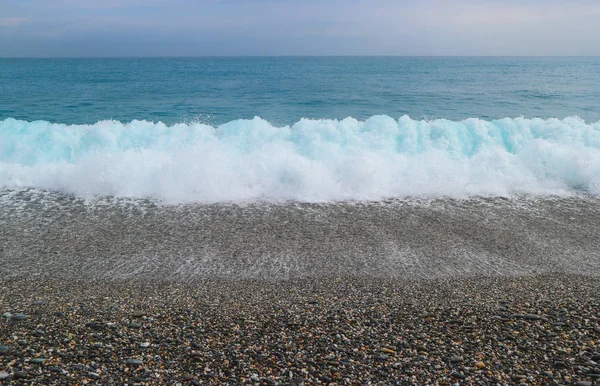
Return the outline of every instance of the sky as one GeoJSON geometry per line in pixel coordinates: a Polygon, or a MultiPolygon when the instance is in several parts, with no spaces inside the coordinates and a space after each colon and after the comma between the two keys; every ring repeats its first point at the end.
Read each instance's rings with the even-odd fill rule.
{"type": "Polygon", "coordinates": [[[0,57],[203,56],[290,55],[499,55],[600,55],[600,0],[236,0],[0,0],[0,57]]]}

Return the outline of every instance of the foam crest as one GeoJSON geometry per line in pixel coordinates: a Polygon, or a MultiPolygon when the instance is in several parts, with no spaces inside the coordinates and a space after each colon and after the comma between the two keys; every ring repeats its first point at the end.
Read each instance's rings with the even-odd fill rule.
{"type": "Polygon", "coordinates": [[[216,127],[198,123],[168,126],[162,123],[103,121],[90,125],[65,125],[41,121],[29,122],[12,119],[0,120],[0,189],[34,188],[59,191],[80,196],[110,196],[154,199],[170,203],[272,200],[293,200],[311,202],[350,200],[376,200],[394,197],[434,197],[507,196],[523,194],[543,195],[600,194],[600,122],[591,124],[575,117],[563,119],[505,119],[490,121],[471,119],[460,121],[439,120],[427,121],[410,119],[407,115],[395,120],[387,116],[374,116],[364,121],[349,118],[342,120],[317,120],[303,119],[291,126],[277,127],[262,119],[238,120],[216,127]]]}

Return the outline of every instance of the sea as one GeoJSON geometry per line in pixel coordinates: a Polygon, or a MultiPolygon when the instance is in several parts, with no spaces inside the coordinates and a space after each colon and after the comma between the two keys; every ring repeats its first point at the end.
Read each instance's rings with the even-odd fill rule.
{"type": "Polygon", "coordinates": [[[198,278],[205,277],[279,278],[328,275],[398,275],[402,276],[511,275],[551,272],[600,273],[600,57],[210,57],[204,58],[118,58],[0,59],[0,276],[43,275],[74,277],[198,278]]]}

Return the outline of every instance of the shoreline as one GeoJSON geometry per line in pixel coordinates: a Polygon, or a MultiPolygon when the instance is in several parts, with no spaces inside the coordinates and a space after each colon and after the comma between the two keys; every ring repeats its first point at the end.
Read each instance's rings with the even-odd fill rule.
{"type": "Polygon", "coordinates": [[[406,201],[378,203],[289,204],[285,205],[193,205],[173,207],[121,202],[100,202],[94,205],[72,197],[33,193],[2,198],[0,209],[0,240],[0,278],[37,277],[71,279],[154,279],[181,282],[215,278],[228,279],[287,279],[352,275],[377,277],[430,278],[481,276],[516,276],[558,272],[570,274],[600,274],[600,199],[593,197],[548,197],[503,199],[406,201]]]}
{"type": "Polygon", "coordinates": [[[9,351],[0,355],[0,368],[12,381],[23,375],[22,382],[52,384],[71,383],[186,384],[249,384],[260,385],[375,384],[569,384],[592,381],[600,376],[600,276],[554,274],[537,276],[415,280],[394,278],[338,277],[270,281],[262,280],[201,280],[191,283],[137,280],[87,281],[9,279],[0,281],[0,311],[13,315],[0,321],[0,343],[9,351]],[[15,320],[17,314],[25,315],[26,320],[15,320]]]}

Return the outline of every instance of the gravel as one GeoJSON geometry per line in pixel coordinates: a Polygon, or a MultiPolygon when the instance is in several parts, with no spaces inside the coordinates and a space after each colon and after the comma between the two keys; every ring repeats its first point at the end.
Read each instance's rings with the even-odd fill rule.
{"type": "Polygon", "coordinates": [[[0,279],[0,314],[10,313],[13,317],[0,320],[0,346],[10,348],[0,353],[0,379],[37,384],[103,384],[154,385],[173,384],[258,385],[379,384],[557,384],[593,385],[600,373],[600,289],[597,276],[547,275],[539,276],[425,280],[355,277],[282,280],[206,280],[185,283],[138,280],[88,281],[0,279]],[[25,320],[15,320],[15,315],[28,315],[25,320]]]}

